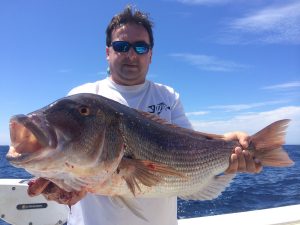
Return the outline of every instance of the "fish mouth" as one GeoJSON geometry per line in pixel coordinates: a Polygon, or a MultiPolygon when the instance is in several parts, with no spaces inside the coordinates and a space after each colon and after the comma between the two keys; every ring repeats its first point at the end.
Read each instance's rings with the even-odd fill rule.
{"type": "Polygon", "coordinates": [[[27,163],[31,161],[42,154],[44,149],[56,148],[57,144],[57,139],[56,134],[53,129],[51,129],[44,119],[34,114],[30,115],[17,115],[12,117],[9,124],[10,134],[11,141],[10,148],[5,158],[12,164],[17,165],[27,163]]]}

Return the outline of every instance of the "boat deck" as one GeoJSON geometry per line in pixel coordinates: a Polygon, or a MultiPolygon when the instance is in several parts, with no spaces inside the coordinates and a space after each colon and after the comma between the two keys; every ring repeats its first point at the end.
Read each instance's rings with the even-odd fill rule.
{"type": "Polygon", "coordinates": [[[218,224],[243,225],[254,225],[252,224],[259,225],[300,225],[300,205],[292,205],[288,206],[273,208],[236,213],[218,215],[187,219],[179,220],[178,225],[214,225],[218,224]]]}

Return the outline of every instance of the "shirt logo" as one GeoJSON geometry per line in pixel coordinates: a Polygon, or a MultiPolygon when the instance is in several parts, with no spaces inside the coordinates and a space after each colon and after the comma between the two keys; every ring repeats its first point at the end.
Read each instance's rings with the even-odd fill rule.
{"type": "Polygon", "coordinates": [[[151,110],[147,112],[152,113],[159,115],[160,115],[162,111],[166,111],[171,109],[171,107],[166,105],[164,102],[162,102],[156,105],[152,105],[148,106],[148,109],[151,110]]]}

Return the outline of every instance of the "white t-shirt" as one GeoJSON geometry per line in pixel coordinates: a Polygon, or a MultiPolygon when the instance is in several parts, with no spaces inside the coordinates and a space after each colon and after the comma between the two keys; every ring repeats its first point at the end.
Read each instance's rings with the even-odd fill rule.
{"type": "MultiPolygon", "coordinates": [[[[136,198],[135,200],[140,208],[143,215],[148,221],[139,218],[131,212],[128,208],[115,204],[107,197],[87,194],[84,198],[72,207],[69,216],[68,225],[177,225],[177,197],[165,198],[136,198]]],[[[92,93],[101,95],[133,108],[152,113],[154,113],[172,123],[187,128],[193,128],[185,115],[185,114],[177,93],[170,87],[152,82],[147,80],[144,84],[132,86],[122,86],[115,83],[109,78],[92,83],[88,83],[71,90],[68,95],[80,93],[92,93]]]]}

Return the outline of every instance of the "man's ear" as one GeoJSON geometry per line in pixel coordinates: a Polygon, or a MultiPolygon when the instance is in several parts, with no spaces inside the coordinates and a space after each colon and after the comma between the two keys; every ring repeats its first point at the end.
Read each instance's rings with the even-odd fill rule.
{"type": "Polygon", "coordinates": [[[109,47],[106,47],[106,59],[109,60],[109,47]]]}
{"type": "Polygon", "coordinates": [[[152,53],[153,50],[151,48],[150,55],[150,60],[149,65],[152,61],[152,55],[153,51],[152,53]]]}

